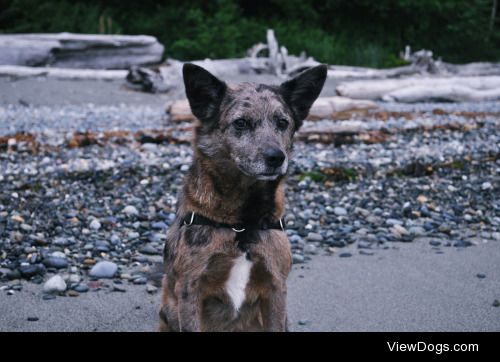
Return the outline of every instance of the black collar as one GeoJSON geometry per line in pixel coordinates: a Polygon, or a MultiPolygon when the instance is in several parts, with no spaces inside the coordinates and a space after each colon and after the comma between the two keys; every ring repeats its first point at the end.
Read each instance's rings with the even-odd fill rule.
{"type": "Polygon", "coordinates": [[[219,223],[205,217],[201,215],[195,214],[194,212],[190,212],[182,218],[183,225],[189,226],[192,225],[205,225],[214,227],[219,228],[229,228],[238,233],[243,232],[247,230],[260,230],[275,229],[279,230],[284,231],[284,226],[281,218],[276,222],[272,222],[266,223],[260,227],[246,227],[243,225],[231,225],[223,223],[219,223]]]}

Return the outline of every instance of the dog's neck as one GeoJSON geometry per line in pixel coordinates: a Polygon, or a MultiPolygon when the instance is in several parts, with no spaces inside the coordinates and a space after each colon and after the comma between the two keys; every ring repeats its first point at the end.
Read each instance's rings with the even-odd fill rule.
{"type": "Polygon", "coordinates": [[[239,171],[229,162],[225,165],[218,160],[218,164],[198,151],[195,151],[192,166],[187,174],[183,190],[183,196],[179,206],[182,212],[195,212],[215,221],[228,224],[242,224],[248,226],[259,226],[264,222],[275,222],[283,216],[284,210],[283,176],[273,181],[259,181],[245,175],[239,171]]]}

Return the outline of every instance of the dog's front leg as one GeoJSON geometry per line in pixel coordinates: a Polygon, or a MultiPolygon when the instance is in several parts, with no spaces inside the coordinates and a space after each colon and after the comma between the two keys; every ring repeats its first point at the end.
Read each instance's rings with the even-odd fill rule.
{"type": "Polygon", "coordinates": [[[264,329],[266,331],[279,332],[283,332],[287,331],[287,324],[286,301],[286,289],[282,290],[276,290],[272,292],[270,296],[262,300],[261,309],[263,319],[264,329]]]}
{"type": "Polygon", "coordinates": [[[183,283],[178,283],[177,293],[178,299],[178,314],[179,330],[182,332],[201,332],[200,311],[200,303],[198,295],[196,291],[197,282],[188,283],[188,281],[184,281],[183,283]]]}

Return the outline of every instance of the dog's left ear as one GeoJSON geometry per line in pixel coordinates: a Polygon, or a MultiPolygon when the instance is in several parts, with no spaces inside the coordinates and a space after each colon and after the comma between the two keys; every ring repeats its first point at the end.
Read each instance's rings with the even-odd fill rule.
{"type": "Polygon", "coordinates": [[[294,78],[283,83],[280,87],[281,93],[287,103],[291,108],[293,112],[297,123],[295,128],[297,129],[302,125],[302,121],[306,118],[312,105],[321,92],[327,76],[327,65],[319,65],[303,72],[294,78]]]}
{"type": "Polygon", "coordinates": [[[225,83],[214,76],[208,71],[201,67],[191,63],[186,63],[183,67],[183,75],[186,94],[193,114],[202,122],[213,122],[218,113],[220,105],[226,91],[227,87],[225,83]]]}

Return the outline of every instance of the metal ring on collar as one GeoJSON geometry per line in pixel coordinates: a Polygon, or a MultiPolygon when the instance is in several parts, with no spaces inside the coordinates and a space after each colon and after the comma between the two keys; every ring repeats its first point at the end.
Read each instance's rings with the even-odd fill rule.
{"type": "Polygon", "coordinates": [[[195,216],[194,212],[192,212],[190,220],[190,221],[188,224],[184,219],[184,225],[188,226],[192,225],[192,224],[194,220],[194,214],[195,216]]]}
{"type": "Polygon", "coordinates": [[[245,231],[246,230],[245,228],[241,229],[232,228],[233,231],[237,233],[240,233],[245,231]]]}
{"type": "Polygon", "coordinates": [[[282,220],[282,218],[279,219],[281,229],[283,230],[281,231],[285,231],[284,228],[282,220]]]}

